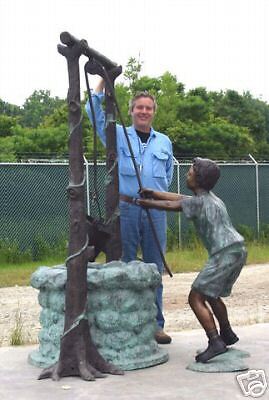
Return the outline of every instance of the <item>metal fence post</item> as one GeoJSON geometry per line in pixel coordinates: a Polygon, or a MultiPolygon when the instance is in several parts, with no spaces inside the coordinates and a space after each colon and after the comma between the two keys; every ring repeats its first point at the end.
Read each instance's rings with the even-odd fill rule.
{"type": "Polygon", "coordinates": [[[259,172],[258,167],[259,167],[258,163],[250,153],[249,155],[250,159],[255,163],[255,169],[256,175],[255,180],[256,178],[256,206],[257,224],[257,231],[258,237],[259,239],[260,229],[260,208],[259,189],[259,172]]]}

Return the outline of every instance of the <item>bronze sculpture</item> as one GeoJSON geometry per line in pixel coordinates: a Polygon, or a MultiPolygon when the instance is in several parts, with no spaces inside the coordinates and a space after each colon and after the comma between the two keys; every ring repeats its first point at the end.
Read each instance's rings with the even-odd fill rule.
{"type": "MultiPolygon", "coordinates": [[[[68,188],[70,227],[68,257],[66,261],[67,273],[64,332],[62,336],[59,361],[54,365],[44,370],[40,375],[39,379],[50,378],[57,380],[65,376],[79,376],[86,381],[105,376],[104,373],[123,374],[118,368],[104,360],[97,350],[91,339],[88,322],[85,316],[87,297],[87,283],[86,279],[88,258],[94,259],[94,248],[89,246],[87,230],[84,190],[85,179],[82,142],[82,138],[80,92],[79,58],[83,54],[91,58],[96,57],[104,68],[116,67],[115,64],[89,47],[85,40],[79,41],[67,32],[63,32],[60,37],[63,45],[58,45],[58,51],[67,59],[69,79],[68,101],[70,134],[69,141],[69,184],[68,188]]],[[[112,253],[111,257],[116,256],[112,253]]]]}

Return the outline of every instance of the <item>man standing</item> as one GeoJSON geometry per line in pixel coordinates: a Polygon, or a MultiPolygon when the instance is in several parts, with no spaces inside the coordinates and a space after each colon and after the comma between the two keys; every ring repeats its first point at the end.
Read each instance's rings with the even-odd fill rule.
{"type": "MultiPolygon", "coordinates": [[[[154,97],[145,92],[140,92],[131,100],[129,111],[132,118],[132,126],[128,127],[127,131],[140,175],[143,187],[149,187],[157,191],[167,191],[172,179],[173,169],[173,156],[171,140],[165,135],[156,131],[152,127],[152,123],[156,110],[156,102],[154,97]]],[[[120,201],[119,204],[122,247],[122,261],[127,262],[137,259],[137,248],[141,248],[144,262],[157,264],[160,275],[163,271],[163,263],[148,220],[146,211],[134,202],[139,196],[139,187],[131,156],[122,126],[116,125],[120,201]]],[[[96,121],[97,133],[103,144],[106,145],[105,124],[105,117],[102,105],[104,82],[102,78],[92,95],[96,121]]],[[[162,300],[163,286],[162,284],[157,288],[156,303],[158,311],[157,322],[158,328],[155,335],[156,341],[161,344],[171,343],[171,337],[164,332],[164,322],[162,300]]],[[[153,223],[163,252],[165,252],[166,244],[166,211],[150,210],[153,223]]],[[[87,114],[92,122],[92,116],[89,101],[86,105],[87,114]]]]}

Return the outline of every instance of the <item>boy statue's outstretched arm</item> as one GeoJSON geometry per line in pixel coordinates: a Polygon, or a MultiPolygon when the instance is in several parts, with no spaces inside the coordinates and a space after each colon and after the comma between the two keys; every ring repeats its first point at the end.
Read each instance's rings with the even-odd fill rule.
{"type": "Polygon", "coordinates": [[[188,198],[192,196],[183,195],[178,193],[167,192],[163,192],[155,191],[149,188],[142,188],[142,189],[139,193],[141,197],[146,199],[163,200],[168,200],[172,201],[181,200],[184,198],[188,198]]]}
{"type": "Polygon", "coordinates": [[[138,204],[144,207],[149,208],[153,208],[161,210],[174,211],[180,211],[182,210],[180,202],[180,200],[161,200],[149,199],[145,199],[141,198],[136,200],[136,204],[138,204]]]}

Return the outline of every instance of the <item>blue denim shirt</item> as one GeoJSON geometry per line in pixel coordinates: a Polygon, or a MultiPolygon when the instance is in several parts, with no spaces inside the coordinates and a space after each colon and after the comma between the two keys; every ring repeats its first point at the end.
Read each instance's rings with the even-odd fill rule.
{"type": "MultiPolygon", "coordinates": [[[[165,135],[156,131],[152,127],[146,148],[144,148],[135,130],[134,126],[129,126],[127,131],[134,154],[136,163],[138,167],[140,174],[142,186],[147,188],[151,188],[158,191],[167,191],[172,179],[173,171],[173,158],[172,145],[170,139],[165,135]]],[[[132,197],[139,197],[138,191],[139,187],[135,171],[125,135],[122,126],[117,124],[116,126],[119,180],[119,193],[132,197]]],[[[103,93],[93,93],[92,96],[96,120],[97,133],[103,144],[106,145],[105,126],[105,115],[102,106],[103,93]]],[[[92,122],[92,116],[89,102],[87,102],[85,108],[90,119],[92,122]]]]}

